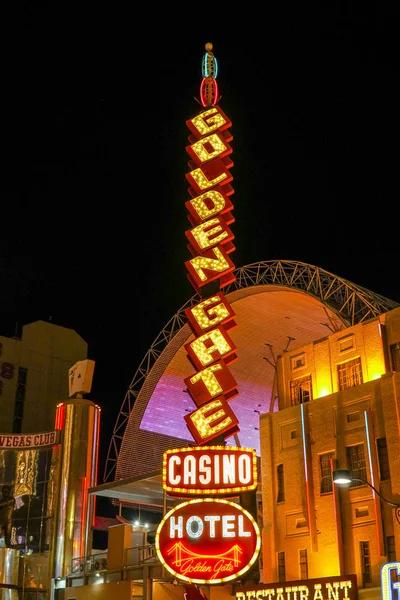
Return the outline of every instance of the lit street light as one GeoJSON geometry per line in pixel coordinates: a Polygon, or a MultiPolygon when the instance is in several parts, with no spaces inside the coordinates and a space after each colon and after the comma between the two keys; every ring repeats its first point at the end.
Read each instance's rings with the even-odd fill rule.
{"type": "Polygon", "coordinates": [[[350,470],[344,469],[332,471],[332,478],[334,483],[340,485],[345,485],[350,483],[354,481],[359,481],[367,485],[385,502],[396,509],[395,512],[396,519],[400,525],[400,504],[390,501],[383,497],[377,489],[370,483],[366,479],[359,477],[352,477],[350,470]]]}

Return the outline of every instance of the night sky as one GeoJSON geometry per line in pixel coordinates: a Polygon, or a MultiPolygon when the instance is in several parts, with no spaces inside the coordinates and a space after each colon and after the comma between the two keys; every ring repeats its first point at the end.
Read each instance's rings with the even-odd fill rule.
{"type": "Polygon", "coordinates": [[[10,43],[2,62],[2,120],[3,162],[2,191],[0,335],[12,336],[22,325],[41,319],[76,330],[88,343],[88,357],[96,361],[91,399],[102,406],[100,484],[112,431],[128,386],[145,354],[164,326],[195,292],[186,279],[184,261],[189,258],[184,231],[190,227],[184,203],[189,199],[186,183],[188,131],[184,122],[197,114],[202,59],[206,42],[212,42],[219,67],[220,106],[232,121],[234,231],[236,251],[230,256],[237,267],[275,259],[293,260],[316,266],[400,303],[398,235],[398,148],[400,129],[398,102],[398,26],[392,14],[354,16],[346,5],[338,3],[319,14],[267,16],[210,25],[212,12],[192,26],[127,16],[111,8],[95,21],[75,15],[50,14],[43,9],[10,22],[10,43]]]}

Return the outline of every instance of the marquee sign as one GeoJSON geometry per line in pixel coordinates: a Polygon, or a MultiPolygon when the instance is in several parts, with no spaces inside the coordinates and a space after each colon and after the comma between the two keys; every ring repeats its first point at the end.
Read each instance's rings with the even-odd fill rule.
{"type": "Polygon", "coordinates": [[[355,574],[347,575],[296,581],[274,583],[270,584],[263,584],[236,588],[236,600],[260,600],[264,598],[268,600],[291,600],[295,599],[302,600],[357,600],[358,595],[357,590],[357,579],[355,574]]]}
{"type": "Polygon", "coordinates": [[[196,306],[188,308],[185,312],[196,338],[184,346],[196,372],[184,380],[197,409],[184,417],[187,426],[197,444],[201,446],[220,436],[226,439],[239,431],[238,420],[227,402],[238,394],[235,380],[227,367],[237,359],[235,343],[227,332],[235,326],[234,313],[220,289],[236,281],[233,273],[235,266],[229,255],[236,249],[233,243],[234,237],[229,225],[235,222],[231,212],[234,206],[230,199],[234,191],[230,184],[233,178],[230,172],[233,163],[230,157],[232,150],[230,143],[233,137],[229,131],[232,123],[218,105],[217,63],[212,51],[212,44],[206,44],[206,52],[202,64],[203,79],[200,90],[203,112],[185,122],[191,134],[186,150],[190,158],[188,164],[190,171],[186,174],[191,198],[186,204],[191,229],[185,232],[192,258],[185,262],[188,280],[202,299],[196,306]]]}
{"type": "Polygon", "coordinates": [[[180,580],[198,583],[218,584],[236,579],[248,571],[257,558],[261,543],[258,525],[249,512],[239,505],[227,500],[206,498],[191,500],[178,505],[167,513],[159,525],[156,534],[155,544],[158,556],[163,565],[169,572],[180,580]]]}
{"type": "Polygon", "coordinates": [[[205,446],[166,450],[163,456],[163,488],[172,496],[205,495],[232,495],[256,489],[257,485],[257,459],[255,450],[238,447],[220,446],[203,447],[205,446]]]}

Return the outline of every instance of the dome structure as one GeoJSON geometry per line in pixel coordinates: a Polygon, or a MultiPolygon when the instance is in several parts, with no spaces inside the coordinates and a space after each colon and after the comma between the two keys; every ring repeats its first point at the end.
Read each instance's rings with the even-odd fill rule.
{"type": "MultiPolygon", "coordinates": [[[[371,318],[396,307],[396,303],[322,269],[305,263],[275,260],[251,264],[235,271],[236,281],[222,291],[235,312],[236,327],[229,330],[229,335],[237,347],[237,360],[228,366],[237,383],[238,395],[228,402],[239,421],[240,431],[225,442],[230,445],[254,448],[258,456],[260,451],[259,426],[259,415],[278,409],[274,391],[275,362],[279,355],[320,339],[334,332],[371,318]]],[[[153,343],[135,374],[121,407],[109,447],[104,480],[121,479],[139,476],[162,468],[162,454],[167,449],[196,445],[183,417],[197,408],[185,387],[184,379],[193,374],[194,369],[183,346],[195,337],[185,317],[185,309],[198,303],[200,296],[195,296],[174,315],[153,343]]]]}

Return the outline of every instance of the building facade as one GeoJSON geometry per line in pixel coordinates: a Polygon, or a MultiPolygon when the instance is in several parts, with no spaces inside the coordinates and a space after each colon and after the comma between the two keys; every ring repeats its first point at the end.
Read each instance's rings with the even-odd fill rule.
{"type": "Polygon", "coordinates": [[[381,565],[400,559],[400,520],[394,504],[400,505],[400,384],[399,359],[400,337],[400,308],[375,317],[280,355],[277,362],[277,391],[279,410],[260,416],[263,533],[262,554],[262,581],[267,582],[283,582],[356,573],[358,589],[379,588],[381,565]],[[348,469],[354,480],[343,489],[333,483],[332,472],[338,469],[348,469]],[[370,485],[387,501],[383,501],[370,485]]]}
{"type": "Polygon", "coordinates": [[[69,401],[69,369],[76,363],[87,358],[87,343],[74,331],[41,320],[23,327],[21,339],[0,337],[1,362],[0,367],[0,584],[4,598],[49,598],[51,581],[58,563],[69,561],[71,550],[63,546],[73,544],[72,535],[58,535],[69,531],[65,527],[64,507],[68,511],[69,527],[76,530],[75,506],[83,494],[75,491],[73,477],[77,478],[82,465],[75,465],[72,442],[66,450],[65,423],[72,422],[72,412],[81,413],[81,426],[69,435],[86,450],[89,427],[84,428],[86,416],[96,411],[91,402],[69,401]],[[59,498],[60,493],[64,493],[66,505],[59,498]],[[67,541],[61,545],[63,536],[67,541]]]}
{"type": "Polygon", "coordinates": [[[57,405],[69,398],[68,371],[78,361],[87,358],[88,345],[75,331],[44,321],[38,321],[23,326],[21,338],[8,338],[0,335],[1,366],[0,375],[0,398],[1,402],[0,421],[0,433],[44,432],[53,430],[57,405]]]}

